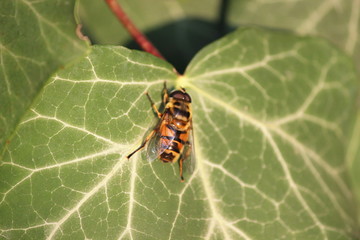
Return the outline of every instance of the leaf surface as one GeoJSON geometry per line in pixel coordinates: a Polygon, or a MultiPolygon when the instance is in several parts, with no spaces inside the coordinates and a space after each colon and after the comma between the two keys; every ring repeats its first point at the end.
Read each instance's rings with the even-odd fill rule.
{"type": "Polygon", "coordinates": [[[286,29],[305,35],[312,35],[321,36],[326,38],[338,46],[352,56],[356,63],[358,71],[360,70],[360,0],[346,0],[342,1],[324,0],[320,0],[310,1],[306,0],[292,1],[265,1],[261,0],[249,1],[236,1],[231,1],[231,6],[229,9],[229,21],[233,24],[247,24],[265,26],[273,28],[286,29]]]}
{"type": "Polygon", "coordinates": [[[60,71],[48,81],[22,121],[4,154],[0,169],[0,216],[0,236],[14,239],[23,238],[72,239],[76,238],[103,239],[352,239],[356,232],[353,196],[348,183],[345,164],[346,136],[351,121],[356,84],[354,70],[349,59],[324,41],[312,38],[299,38],[288,33],[246,28],[237,31],[203,49],[191,62],[184,76],[178,78],[170,65],[148,54],[117,47],[93,47],[90,55],[70,67],[60,71]],[[138,153],[129,161],[124,157],[139,145],[149,129],[153,126],[155,117],[144,94],[147,90],[158,105],[161,101],[161,91],[164,80],[171,86],[185,86],[193,100],[195,145],[197,167],[193,175],[185,173],[185,183],[180,183],[177,164],[147,163],[144,152],[138,153]]]}
{"type": "Polygon", "coordinates": [[[31,1],[23,0],[13,1],[5,0],[0,2],[0,88],[0,148],[2,149],[4,142],[10,139],[10,136],[16,127],[20,119],[38,93],[41,86],[57,68],[61,67],[80,56],[85,52],[87,48],[85,42],[81,41],[75,34],[76,27],[73,16],[73,1],[31,1]]]}

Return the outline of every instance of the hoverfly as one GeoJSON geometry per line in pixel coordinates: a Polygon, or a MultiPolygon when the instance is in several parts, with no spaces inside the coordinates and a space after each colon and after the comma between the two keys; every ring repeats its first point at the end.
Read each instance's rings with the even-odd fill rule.
{"type": "Polygon", "coordinates": [[[160,113],[154,103],[147,91],[146,94],[150,102],[153,109],[158,116],[159,120],[156,126],[145,139],[141,145],[137,149],[127,156],[128,159],[147,144],[147,157],[150,162],[157,158],[166,163],[171,162],[173,163],[179,161],[179,167],[181,182],[184,182],[183,171],[183,166],[185,161],[186,168],[191,172],[193,171],[195,162],[193,145],[192,124],[191,98],[184,88],[173,91],[169,94],[164,81],[163,98],[163,102],[165,106],[164,112],[160,113]]]}

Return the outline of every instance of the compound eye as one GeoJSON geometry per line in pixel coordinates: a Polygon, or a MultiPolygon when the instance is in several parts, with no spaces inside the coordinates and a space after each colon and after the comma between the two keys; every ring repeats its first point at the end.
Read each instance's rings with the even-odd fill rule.
{"type": "Polygon", "coordinates": [[[185,93],[184,99],[186,102],[190,102],[191,104],[191,98],[189,94],[185,93]]]}
{"type": "Polygon", "coordinates": [[[191,102],[191,99],[189,95],[185,92],[178,90],[175,91],[170,94],[170,98],[171,97],[175,99],[184,101],[189,102],[191,102]]]}

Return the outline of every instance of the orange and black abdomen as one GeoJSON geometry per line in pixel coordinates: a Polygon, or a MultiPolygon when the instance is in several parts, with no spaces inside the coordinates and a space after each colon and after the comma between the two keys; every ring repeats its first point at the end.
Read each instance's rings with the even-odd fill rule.
{"type": "MultiPolygon", "coordinates": [[[[162,152],[159,157],[163,162],[176,162],[179,158],[183,151],[184,145],[188,143],[190,125],[191,119],[191,114],[190,103],[180,99],[176,99],[170,98],[170,101],[166,104],[161,123],[158,130],[160,134],[161,145],[166,147],[165,151],[162,152]]],[[[177,93],[182,96],[183,93],[177,93]]]]}
{"type": "Polygon", "coordinates": [[[170,124],[162,124],[159,130],[161,134],[160,141],[162,142],[161,144],[168,146],[166,150],[161,154],[159,158],[164,162],[176,162],[179,158],[180,156],[183,151],[184,145],[187,143],[188,139],[188,133],[189,132],[185,131],[176,130],[175,127],[170,124]],[[168,144],[168,141],[170,141],[170,144],[168,144]]]}

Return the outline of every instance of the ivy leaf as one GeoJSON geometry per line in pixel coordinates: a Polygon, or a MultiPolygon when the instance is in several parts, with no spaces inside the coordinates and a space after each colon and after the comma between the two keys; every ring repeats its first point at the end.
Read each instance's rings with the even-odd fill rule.
{"type": "Polygon", "coordinates": [[[246,28],[237,31],[206,47],[191,62],[184,76],[178,78],[170,65],[148,54],[117,47],[94,46],[90,54],[76,64],[59,72],[47,82],[21,123],[6,150],[0,168],[0,216],[0,236],[13,239],[25,238],[151,239],[353,239],[357,231],[353,195],[346,178],[345,155],[347,134],[354,117],[352,113],[356,84],[352,61],[321,39],[296,37],[288,33],[246,28]],[[197,168],[193,174],[185,174],[185,183],[180,182],[177,164],[148,163],[144,154],[138,153],[129,161],[124,157],[140,144],[146,133],[153,126],[155,117],[144,94],[147,90],[159,106],[163,81],[170,86],[185,86],[193,99],[195,145],[197,168]]]}
{"type": "Polygon", "coordinates": [[[288,29],[301,34],[322,36],[334,43],[352,56],[359,71],[360,69],[360,0],[354,0],[337,1],[327,0],[322,0],[308,1],[304,0],[294,1],[268,1],[256,0],[254,1],[231,1],[231,8],[229,8],[229,21],[233,24],[252,24],[274,28],[288,29]]]}
{"type": "Polygon", "coordinates": [[[10,138],[20,119],[28,108],[34,98],[38,93],[39,89],[55,70],[82,55],[87,49],[85,42],[81,41],[75,34],[76,27],[73,16],[73,1],[28,1],[24,0],[10,1],[4,1],[0,2],[0,88],[0,101],[2,106],[0,109],[0,148],[2,149],[4,142],[10,138]]]}

